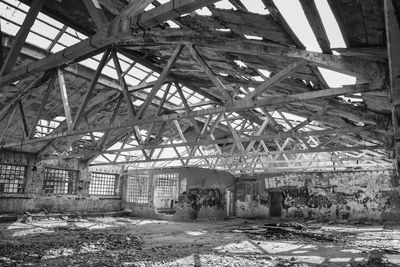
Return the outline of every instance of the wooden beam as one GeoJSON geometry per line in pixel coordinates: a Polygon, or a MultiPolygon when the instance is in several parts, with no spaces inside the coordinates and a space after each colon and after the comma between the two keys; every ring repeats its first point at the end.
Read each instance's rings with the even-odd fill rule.
{"type": "Polygon", "coordinates": [[[28,138],[30,139],[34,136],[36,128],[36,127],[42,115],[44,110],[51,91],[52,86],[53,87],[55,79],[56,79],[56,72],[54,72],[50,80],[47,88],[44,95],[38,112],[34,120],[30,130],[29,133],[28,138]]]}
{"type": "Polygon", "coordinates": [[[91,17],[95,23],[97,28],[97,31],[102,31],[105,24],[108,23],[108,20],[103,11],[100,5],[97,0],[82,0],[85,6],[91,17]]]}
{"type": "MultiPolygon", "coordinates": [[[[346,146],[340,147],[335,147],[324,149],[317,149],[313,148],[305,150],[292,150],[280,151],[260,152],[249,153],[248,155],[249,157],[260,156],[258,155],[264,156],[281,154],[285,154],[289,155],[290,154],[315,153],[323,153],[339,151],[358,151],[367,150],[386,149],[382,146],[378,146],[358,146],[350,147],[346,146]]],[[[233,158],[240,157],[240,154],[233,154],[231,155],[227,154],[219,155],[215,154],[215,155],[200,156],[184,157],[179,157],[183,160],[188,160],[210,158],[233,158]]],[[[119,164],[142,163],[154,162],[179,160],[180,159],[171,157],[169,158],[165,158],[146,160],[141,160],[121,162],[117,163],[119,164]]],[[[100,163],[96,164],[91,164],[91,166],[96,166],[109,165],[104,163],[100,163]]],[[[178,145],[174,143],[175,144],[169,144],[169,146],[178,145]]],[[[105,152],[106,155],[110,152],[105,152]]],[[[238,164],[243,164],[243,161],[238,164]]]]}
{"type": "MultiPolygon", "coordinates": [[[[165,122],[177,119],[187,119],[193,117],[202,117],[206,115],[240,111],[243,110],[266,106],[270,109],[274,107],[295,102],[299,102],[317,98],[358,93],[362,92],[371,91],[371,89],[368,84],[348,86],[344,86],[340,88],[333,88],[285,96],[271,98],[255,101],[239,101],[235,102],[231,105],[212,108],[188,112],[169,114],[143,119],[137,119],[122,123],[115,123],[111,125],[98,126],[92,129],[80,129],[70,132],[65,132],[54,135],[50,135],[42,138],[39,140],[31,140],[23,143],[41,142],[40,141],[56,139],[71,135],[78,135],[87,133],[91,131],[104,131],[114,129],[130,128],[130,127],[153,123],[156,122],[165,122]]],[[[7,145],[11,147],[17,145],[21,145],[21,143],[7,145]]]]}
{"type": "Polygon", "coordinates": [[[178,44],[168,61],[160,75],[156,83],[153,87],[145,101],[142,105],[137,115],[138,118],[141,118],[143,116],[144,112],[150,104],[158,91],[162,86],[166,77],[167,77],[172,68],[172,67],[177,59],[183,48],[183,44],[178,44]]]}
{"type": "MultiPolygon", "coordinates": [[[[121,152],[136,151],[146,149],[168,148],[173,146],[178,147],[193,146],[197,145],[199,146],[222,145],[231,145],[236,142],[239,141],[243,143],[256,142],[258,141],[263,142],[278,140],[286,140],[289,138],[294,138],[314,136],[340,135],[356,133],[367,132],[373,130],[377,130],[377,128],[371,127],[362,128],[360,127],[346,127],[348,128],[335,129],[321,130],[305,132],[291,132],[293,133],[282,132],[278,134],[266,134],[255,136],[241,136],[236,139],[232,137],[219,139],[211,138],[211,140],[204,140],[190,141],[182,143],[176,143],[172,145],[160,144],[139,145],[132,148],[121,149],[117,149],[102,151],[104,153],[112,153],[121,152]]],[[[87,155],[79,154],[74,155],[77,156],[83,156],[87,155]]],[[[98,152],[94,150],[93,154],[98,154],[98,152]]],[[[321,150],[325,148],[321,147],[317,148],[321,150]]],[[[284,147],[288,144],[286,144],[280,147],[284,147]]],[[[382,148],[385,146],[378,146],[382,148]]]]}
{"type": "Polygon", "coordinates": [[[120,43],[126,45],[133,44],[137,45],[139,41],[144,45],[156,44],[170,45],[180,43],[193,43],[196,47],[209,48],[215,50],[241,54],[258,56],[264,58],[268,56],[283,57],[289,60],[290,58],[307,61],[311,65],[328,69],[356,77],[367,79],[368,81],[385,79],[386,65],[379,62],[373,62],[359,58],[355,58],[343,57],[339,55],[324,54],[295,48],[288,48],[271,45],[262,41],[233,38],[224,33],[208,32],[198,33],[191,30],[176,30],[172,31],[166,29],[161,32],[155,32],[155,36],[148,38],[145,43],[141,35],[131,36],[120,43]]]}
{"type": "Polygon", "coordinates": [[[18,105],[20,113],[21,118],[23,125],[24,138],[27,138],[29,136],[29,132],[27,124],[25,115],[23,107],[21,100],[19,100],[18,103],[18,105]]]}
{"type": "MultiPolygon", "coordinates": [[[[219,0],[182,0],[178,1],[170,1],[160,6],[147,11],[136,17],[124,17],[110,23],[105,26],[108,30],[106,38],[102,33],[98,33],[78,43],[38,61],[17,69],[11,73],[4,76],[0,77],[0,87],[12,83],[19,79],[25,78],[34,73],[66,64],[68,62],[79,60],[103,47],[107,46],[125,38],[129,38],[135,31],[156,26],[166,21],[174,18],[182,14],[188,13],[207,5],[217,2],[219,0]]],[[[44,2],[46,0],[36,0],[44,2]]]]}
{"type": "Polygon", "coordinates": [[[331,51],[330,43],[318,10],[317,8],[314,0],[299,0],[308,21],[314,34],[321,49],[323,53],[328,54],[332,54],[332,49],[331,51]]]}
{"type": "Polygon", "coordinates": [[[60,69],[58,69],[58,76],[60,91],[63,105],[66,118],[67,128],[68,126],[68,131],[71,131],[72,129],[72,123],[73,123],[71,114],[70,107],[68,99],[67,89],[63,73],[64,72],[60,69]]]}
{"type": "Polygon", "coordinates": [[[135,119],[136,115],[136,112],[133,104],[132,101],[131,95],[128,90],[126,82],[123,76],[122,75],[122,69],[116,52],[114,50],[111,52],[115,68],[119,81],[121,89],[122,92],[127,106],[128,112],[130,119],[135,119]]]}
{"type": "Polygon", "coordinates": [[[8,128],[9,128],[10,123],[13,121],[13,117],[15,113],[17,108],[16,104],[15,103],[11,109],[8,113],[10,113],[9,117],[6,124],[4,125],[4,129],[2,131],[0,138],[0,145],[2,141],[8,128]]]}
{"type": "Polygon", "coordinates": [[[31,5],[22,25],[17,33],[15,38],[11,49],[8,54],[4,64],[0,71],[0,76],[3,76],[7,74],[11,73],[16,61],[19,54],[23,46],[31,28],[36,18],[46,1],[47,0],[34,0],[31,5]]]}
{"type": "Polygon", "coordinates": [[[72,129],[74,129],[78,128],[82,118],[83,114],[90,99],[93,91],[101,74],[102,70],[109,60],[110,50],[111,49],[107,49],[104,53],[100,62],[92,79],[89,87],[80,106],[80,107],[74,121],[72,125],[72,129]]]}
{"type": "Polygon", "coordinates": [[[248,100],[253,98],[267,90],[289,76],[289,75],[293,73],[306,63],[305,61],[300,60],[292,63],[291,63],[280,71],[267,80],[253,91],[247,95],[246,96],[243,100],[248,100]]]}
{"type": "Polygon", "coordinates": [[[232,103],[232,97],[229,93],[227,89],[213,72],[207,63],[192,44],[187,45],[187,46],[191,53],[193,57],[199,64],[203,69],[203,70],[208,76],[222,96],[222,99],[224,103],[232,103]]]}
{"type": "Polygon", "coordinates": [[[400,43],[400,14],[394,9],[396,4],[398,9],[400,6],[396,1],[388,0],[384,0],[384,6],[386,33],[386,37],[389,71],[390,93],[392,101],[392,106],[391,110],[393,131],[393,140],[395,164],[395,168],[398,176],[400,175],[400,130],[399,126],[400,112],[400,49],[399,51],[400,43]]]}

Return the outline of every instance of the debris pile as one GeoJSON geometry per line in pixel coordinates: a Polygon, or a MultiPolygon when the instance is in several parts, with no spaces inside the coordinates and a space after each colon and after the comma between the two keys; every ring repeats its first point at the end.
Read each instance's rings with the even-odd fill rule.
{"type": "Polygon", "coordinates": [[[273,223],[269,224],[265,224],[261,226],[256,226],[236,228],[228,230],[230,232],[239,233],[243,233],[247,234],[250,238],[258,240],[262,240],[263,239],[268,240],[283,239],[287,239],[291,240],[300,238],[320,242],[337,242],[342,240],[340,236],[335,234],[329,233],[325,233],[321,231],[317,231],[301,224],[297,223],[273,223]]]}
{"type": "Polygon", "coordinates": [[[53,228],[55,232],[50,235],[56,234],[63,238],[56,240],[52,239],[49,243],[44,241],[50,234],[40,234],[35,238],[40,242],[34,243],[26,243],[22,237],[17,237],[7,242],[0,240],[0,266],[10,264],[17,264],[29,262],[39,262],[48,259],[60,258],[75,255],[84,255],[87,253],[99,253],[106,257],[108,253],[113,253],[119,251],[133,250],[138,251],[142,250],[143,240],[139,237],[130,233],[119,233],[114,231],[94,230],[89,230],[84,228],[65,226],[53,228]]]}

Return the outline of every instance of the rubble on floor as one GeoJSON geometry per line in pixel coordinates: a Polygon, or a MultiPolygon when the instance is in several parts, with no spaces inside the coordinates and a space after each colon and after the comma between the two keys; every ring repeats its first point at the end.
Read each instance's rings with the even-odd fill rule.
{"type": "Polygon", "coordinates": [[[342,266],[347,267],[398,266],[400,262],[400,227],[395,225],[364,225],[305,223],[298,223],[255,221],[250,222],[239,219],[220,221],[177,222],[124,217],[84,218],[70,216],[53,218],[28,220],[24,222],[0,223],[0,266],[172,266],[342,266]]]}

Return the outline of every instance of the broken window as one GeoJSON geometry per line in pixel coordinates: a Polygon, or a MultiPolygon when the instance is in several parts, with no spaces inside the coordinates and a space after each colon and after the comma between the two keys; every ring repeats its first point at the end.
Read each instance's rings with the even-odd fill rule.
{"type": "Polygon", "coordinates": [[[148,189],[149,191],[149,176],[146,172],[146,174],[137,174],[129,176],[128,175],[127,184],[127,197],[126,201],[128,202],[145,204],[148,203],[149,194],[148,189]]]}
{"type": "Polygon", "coordinates": [[[79,171],[75,170],[62,169],[46,168],[45,171],[45,176],[43,188],[43,193],[48,194],[76,194],[77,181],[79,173],[79,171]]]}
{"type": "Polygon", "coordinates": [[[118,174],[114,174],[97,172],[92,172],[91,175],[91,182],[89,188],[89,194],[91,195],[112,196],[117,195],[117,182],[118,174]]]}
{"type": "Polygon", "coordinates": [[[155,195],[160,198],[177,197],[178,195],[178,173],[167,173],[163,174],[158,174],[154,176],[154,178],[156,182],[155,187],[156,185],[155,195]]]}
{"type": "Polygon", "coordinates": [[[0,193],[23,193],[24,189],[25,181],[26,166],[20,165],[0,164],[0,193]]]}

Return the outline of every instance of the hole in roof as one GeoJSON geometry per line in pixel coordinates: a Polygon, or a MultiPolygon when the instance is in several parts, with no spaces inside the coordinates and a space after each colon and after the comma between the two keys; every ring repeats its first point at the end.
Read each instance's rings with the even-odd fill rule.
{"type": "Polygon", "coordinates": [[[356,83],[356,78],[352,76],[344,74],[330,70],[319,67],[318,68],[327,83],[330,87],[340,87],[343,85],[351,85],[356,83]]]}
{"type": "Polygon", "coordinates": [[[242,2],[245,6],[250,12],[256,13],[264,15],[270,14],[270,13],[266,8],[264,4],[263,4],[261,0],[252,0],[250,1],[242,1],[242,2]]]}
{"type": "Polygon", "coordinates": [[[269,78],[270,78],[271,74],[271,72],[267,70],[261,69],[257,69],[264,77],[269,78]]]}
{"type": "Polygon", "coordinates": [[[306,47],[307,50],[310,51],[321,52],[321,50],[316,39],[315,35],[314,35],[306,17],[302,8],[298,0],[293,0],[289,1],[285,0],[273,0],[273,1],[288,24],[293,31],[296,35],[306,47]]]}
{"type": "Polygon", "coordinates": [[[207,16],[211,16],[212,14],[210,10],[206,7],[202,7],[204,8],[198,9],[195,11],[198,15],[207,16]]]}
{"type": "Polygon", "coordinates": [[[234,60],[234,61],[238,66],[242,67],[247,68],[247,66],[243,61],[239,60],[234,60]]]}
{"type": "Polygon", "coordinates": [[[236,8],[227,0],[223,0],[221,1],[217,1],[219,2],[215,3],[215,6],[220,9],[232,9],[236,10],[236,8]]]}
{"type": "Polygon", "coordinates": [[[331,48],[332,47],[338,48],[341,47],[346,47],[343,37],[337,22],[327,1],[325,0],[319,0],[315,2],[322,21],[327,33],[331,48]]]}
{"type": "Polygon", "coordinates": [[[217,29],[216,30],[216,31],[225,32],[230,32],[231,30],[227,28],[219,28],[217,29]]]}
{"type": "Polygon", "coordinates": [[[260,82],[265,80],[260,76],[252,76],[252,78],[256,81],[260,81],[260,82]]]}
{"type": "Polygon", "coordinates": [[[244,34],[245,38],[253,40],[262,40],[263,38],[258,36],[246,35],[245,36],[244,34]]]}
{"type": "Polygon", "coordinates": [[[168,25],[172,28],[180,28],[180,26],[174,22],[170,20],[166,22],[168,23],[168,25]]]}

